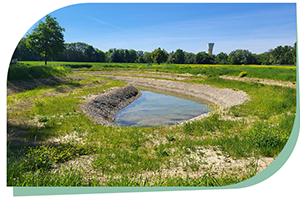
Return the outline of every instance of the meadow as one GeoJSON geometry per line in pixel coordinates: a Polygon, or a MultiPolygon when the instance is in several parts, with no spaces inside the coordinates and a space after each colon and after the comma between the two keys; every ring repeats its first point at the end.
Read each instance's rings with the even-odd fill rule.
{"type": "MultiPolygon", "coordinates": [[[[83,69],[87,71],[102,70],[124,70],[128,71],[132,70],[145,71],[152,71],[168,73],[179,73],[181,74],[186,73],[195,74],[193,75],[202,74],[211,77],[222,75],[229,75],[238,76],[242,72],[248,72],[247,77],[260,78],[277,80],[286,81],[296,81],[296,66],[267,65],[219,65],[187,64],[160,64],[162,65],[153,64],[149,65],[145,63],[96,63],[74,62],[48,62],[53,66],[68,66],[74,69],[83,69]]],[[[22,63],[34,65],[44,65],[44,62],[32,61],[23,61],[22,63]]]]}
{"type": "Polygon", "coordinates": [[[242,72],[247,72],[246,77],[251,77],[284,81],[296,81],[296,66],[214,65],[183,65],[165,64],[159,65],[138,64],[49,62],[47,67],[41,62],[21,62],[21,64],[9,66],[8,83],[13,85],[20,80],[30,82],[38,78],[45,78],[53,76],[62,76],[65,81],[50,85],[42,85],[33,89],[13,94],[7,97],[7,186],[220,186],[234,184],[256,175],[259,171],[259,159],[275,159],[284,147],[293,127],[296,109],[296,88],[266,85],[259,83],[238,81],[222,79],[220,75],[238,76],[242,72]],[[190,79],[180,80],[186,82],[196,84],[206,84],[218,87],[244,91],[250,96],[250,100],[243,104],[212,112],[209,117],[182,125],[161,127],[123,127],[99,125],[88,116],[82,113],[80,106],[88,97],[103,93],[111,88],[126,85],[124,82],[95,76],[104,73],[119,74],[133,73],[139,73],[143,78],[153,74],[164,75],[173,75],[177,77],[184,77],[188,73],[190,79]],[[212,154],[221,161],[213,161],[209,160],[212,154]],[[230,165],[239,161],[243,165],[230,165]],[[198,73],[207,77],[197,76],[198,73]]]}

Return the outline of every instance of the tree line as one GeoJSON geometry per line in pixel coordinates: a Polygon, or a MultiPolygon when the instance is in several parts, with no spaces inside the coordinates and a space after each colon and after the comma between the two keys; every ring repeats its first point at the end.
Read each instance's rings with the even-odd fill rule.
{"type": "MultiPolygon", "coordinates": [[[[83,62],[99,62],[122,63],[158,63],[187,64],[248,64],[269,65],[273,64],[286,65],[296,65],[296,41],[293,46],[279,46],[266,52],[259,54],[252,53],[248,50],[237,49],[227,54],[223,52],[216,55],[207,53],[203,51],[195,54],[186,52],[181,49],[178,49],[169,53],[163,49],[159,48],[151,52],[137,51],[133,49],[119,49],[113,48],[105,52],[85,43],[79,42],[75,43],[65,43],[63,53],[58,54],[57,58],[51,60],[56,61],[83,62]]],[[[41,61],[45,58],[36,51],[32,50],[26,46],[27,38],[22,38],[14,52],[12,59],[16,59],[22,61],[41,61]]]]}
{"type": "Polygon", "coordinates": [[[60,27],[55,17],[53,19],[50,15],[46,15],[45,22],[41,22],[35,27],[31,33],[22,38],[16,48],[12,58],[22,61],[40,61],[45,60],[45,64],[47,64],[47,60],[77,62],[99,62],[122,63],[153,63],[192,64],[262,64],[267,65],[271,64],[288,65],[292,65],[296,64],[296,41],[293,46],[279,46],[266,52],[259,54],[252,53],[248,50],[237,49],[227,54],[223,52],[216,55],[207,53],[204,51],[197,53],[191,53],[178,49],[169,53],[160,47],[150,52],[137,51],[133,49],[118,49],[114,48],[110,49],[106,52],[100,50],[88,44],[80,42],[72,43],[64,43],[64,36],[61,32],[65,31],[64,28],[60,27]]]}

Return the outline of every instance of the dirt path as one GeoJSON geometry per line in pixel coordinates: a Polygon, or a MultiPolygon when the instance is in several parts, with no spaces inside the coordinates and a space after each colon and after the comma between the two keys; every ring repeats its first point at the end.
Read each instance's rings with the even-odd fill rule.
{"type": "Polygon", "coordinates": [[[241,77],[243,78],[236,76],[221,75],[223,76],[219,76],[219,77],[224,79],[240,81],[249,82],[255,82],[264,84],[269,85],[274,85],[283,87],[287,87],[296,88],[296,82],[282,81],[273,80],[269,79],[252,78],[246,77],[241,77]]]}
{"type": "MultiPolygon", "coordinates": [[[[197,77],[195,76],[187,73],[185,74],[174,74],[170,73],[152,72],[144,72],[130,71],[132,72],[117,71],[103,72],[95,71],[93,72],[84,72],[84,74],[91,74],[89,75],[95,74],[111,76],[117,75],[124,76],[130,76],[147,77],[160,78],[164,79],[181,80],[195,80],[192,78],[188,78],[192,76],[197,77]]],[[[80,72],[76,72],[74,73],[78,73],[80,72]]],[[[199,80],[201,79],[196,79],[199,80]]]]}
{"type": "MultiPolygon", "coordinates": [[[[185,74],[174,74],[170,73],[154,72],[146,72],[142,73],[137,71],[126,72],[122,71],[111,71],[109,72],[98,71],[94,72],[85,72],[83,73],[91,74],[95,74],[97,73],[109,76],[109,75],[114,76],[112,75],[131,76],[149,77],[158,78],[162,78],[176,80],[203,80],[198,78],[199,77],[206,78],[207,76],[200,74],[195,75],[187,73],[185,74]]],[[[254,82],[261,83],[267,85],[272,85],[284,87],[296,88],[296,82],[285,81],[281,81],[268,79],[255,78],[245,77],[232,76],[227,75],[223,75],[218,77],[224,79],[233,80],[247,82],[254,82]]],[[[74,73],[80,73],[80,71],[76,72],[74,73]]]]}

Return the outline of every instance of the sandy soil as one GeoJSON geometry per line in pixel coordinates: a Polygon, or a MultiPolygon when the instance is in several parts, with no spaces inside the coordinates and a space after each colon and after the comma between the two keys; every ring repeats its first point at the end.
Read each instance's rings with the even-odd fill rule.
{"type": "Polygon", "coordinates": [[[147,78],[128,77],[118,76],[100,76],[105,77],[122,81],[135,85],[139,85],[147,87],[151,87],[180,93],[198,98],[200,98],[223,107],[230,107],[234,105],[238,105],[243,103],[249,100],[249,96],[244,92],[225,88],[219,88],[207,85],[192,84],[181,82],[166,80],[162,80],[147,78]]]}
{"type": "MultiPolygon", "coordinates": [[[[170,73],[154,72],[139,72],[133,71],[127,72],[121,71],[108,71],[110,72],[105,71],[105,72],[94,71],[92,72],[83,72],[86,74],[98,74],[111,76],[115,75],[130,76],[148,77],[159,78],[175,80],[194,80],[196,79],[194,78],[189,78],[195,76],[196,77],[195,75],[187,73],[185,74],[174,74],[170,73]]],[[[195,80],[202,80],[198,78],[195,80]]],[[[200,76],[203,77],[207,77],[205,76],[200,76]]],[[[79,73],[78,71],[77,73],[79,73]]]]}
{"type": "Polygon", "coordinates": [[[279,81],[268,79],[253,78],[245,77],[231,76],[225,75],[221,75],[220,78],[239,81],[251,82],[255,82],[264,84],[269,85],[274,85],[278,86],[287,87],[296,88],[296,82],[283,81],[279,81]]]}

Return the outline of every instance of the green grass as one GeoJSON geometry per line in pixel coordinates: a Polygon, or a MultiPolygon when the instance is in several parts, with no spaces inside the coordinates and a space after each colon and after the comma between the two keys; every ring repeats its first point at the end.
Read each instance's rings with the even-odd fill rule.
{"type": "MultiPolygon", "coordinates": [[[[226,65],[186,64],[160,64],[162,65],[153,64],[149,66],[145,63],[96,63],[74,62],[48,62],[53,65],[70,66],[76,68],[82,66],[82,68],[77,69],[84,70],[131,70],[148,71],[152,71],[174,73],[178,73],[182,74],[186,73],[195,74],[193,75],[201,74],[205,75],[209,77],[215,77],[221,75],[227,75],[238,76],[242,72],[247,72],[247,77],[256,78],[260,78],[277,80],[288,81],[296,81],[296,66],[287,66],[265,65],[226,65]]],[[[37,65],[42,65],[44,62],[28,61],[23,61],[22,63],[32,64],[37,65]]]]}
{"type": "MultiPolygon", "coordinates": [[[[234,159],[254,157],[270,157],[274,158],[280,153],[287,141],[292,128],[295,116],[296,100],[296,90],[292,88],[265,85],[256,83],[243,82],[221,79],[213,76],[201,80],[184,81],[196,84],[204,84],[244,91],[249,95],[250,100],[244,104],[231,107],[222,112],[213,114],[206,118],[180,126],[168,127],[109,127],[96,124],[88,115],[84,115],[80,109],[80,105],[89,96],[99,94],[112,87],[127,85],[123,82],[76,73],[76,77],[85,77],[79,80],[74,79],[57,85],[45,86],[12,95],[7,98],[8,110],[8,128],[11,133],[21,130],[22,136],[17,142],[13,141],[8,143],[7,164],[7,186],[14,186],[217,186],[228,185],[240,182],[254,176],[257,172],[255,163],[245,166],[246,171],[241,172],[216,169],[206,161],[206,155],[201,149],[211,148],[215,151],[221,151],[217,155],[227,155],[234,159]],[[69,166],[69,162],[78,159],[83,159],[87,156],[88,168],[69,166]],[[173,170],[182,167],[186,175],[166,176],[162,174],[162,170],[173,170]],[[235,121],[223,119],[228,116],[242,118],[235,121]],[[53,138],[61,138],[57,144],[46,141],[53,138]],[[196,177],[192,177],[192,173],[204,172],[196,177]],[[56,165],[63,165],[62,168],[55,168],[56,165]],[[66,92],[59,92],[64,88],[66,92]]],[[[101,64],[93,63],[91,68],[114,70],[119,69],[136,70],[141,64],[101,64]]],[[[175,65],[152,66],[152,68],[164,71],[183,73],[197,71],[200,66],[181,69],[175,65]]],[[[141,70],[152,70],[147,66],[143,65],[141,70]]],[[[242,71],[250,72],[241,66],[242,71]]],[[[65,63],[55,63],[60,66],[65,63]]]]}
{"type": "Polygon", "coordinates": [[[52,76],[64,76],[68,74],[72,73],[72,71],[69,67],[63,66],[43,66],[20,63],[21,64],[13,64],[9,67],[7,80],[10,81],[30,80],[38,78],[46,78],[52,76]]]}

